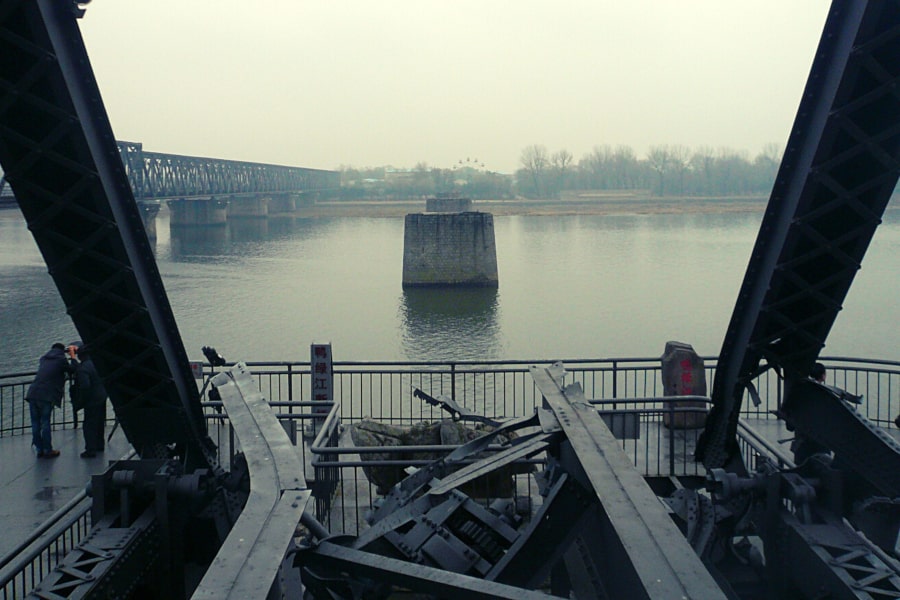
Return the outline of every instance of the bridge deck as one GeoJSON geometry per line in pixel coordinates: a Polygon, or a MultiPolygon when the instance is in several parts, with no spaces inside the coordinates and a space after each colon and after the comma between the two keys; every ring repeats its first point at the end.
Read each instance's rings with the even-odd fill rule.
{"type": "MultiPolygon", "coordinates": [[[[115,460],[129,452],[130,447],[119,428],[108,445],[105,453],[90,460],[78,457],[83,447],[82,431],[78,430],[63,430],[53,432],[54,445],[62,452],[57,459],[37,459],[32,451],[29,435],[15,435],[0,438],[0,454],[3,458],[0,474],[0,520],[4,525],[4,535],[0,536],[0,556],[4,556],[15,548],[44,521],[83,490],[92,475],[104,469],[108,461],[115,460]]],[[[345,519],[349,516],[359,515],[357,505],[361,502],[365,505],[369,486],[367,482],[359,480],[344,486],[343,494],[338,496],[332,510],[345,519]]],[[[773,444],[793,436],[785,429],[782,421],[745,418],[743,422],[773,444]]],[[[340,527],[352,532],[355,528],[355,521],[351,519],[340,527]]],[[[885,430],[900,442],[900,429],[885,430]]],[[[344,455],[341,460],[356,460],[359,455],[344,455]]],[[[779,446],[787,453],[789,444],[784,443],[779,446]]],[[[310,465],[306,464],[307,475],[312,476],[310,465]]],[[[350,440],[342,439],[342,446],[348,445],[350,440]]],[[[307,463],[312,454],[306,452],[307,463]]]]}

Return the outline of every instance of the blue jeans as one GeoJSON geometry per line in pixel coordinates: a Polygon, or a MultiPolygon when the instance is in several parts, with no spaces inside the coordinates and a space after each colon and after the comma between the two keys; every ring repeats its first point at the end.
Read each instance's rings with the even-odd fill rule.
{"type": "Polygon", "coordinates": [[[33,445],[39,453],[45,453],[52,450],[51,431],[50,421],[53,408],[52,403],[39,401],[29,401],[32,430],[33,445]]]}

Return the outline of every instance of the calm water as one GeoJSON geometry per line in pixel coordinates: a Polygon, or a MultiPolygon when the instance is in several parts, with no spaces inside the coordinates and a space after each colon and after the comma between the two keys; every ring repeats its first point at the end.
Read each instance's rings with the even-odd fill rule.
{"type": "MultiPolygon", "coordinates": [[[[229,360],[308,360],[310,342],[331,341],[337,360],[435,360],[657,356],[668,339],[691,343],[700,354],[718,354],[762,213],[543,217],[495,217],[500,283],[499,290],[401,290],[403,219],[348,218],[251,222],[183,235],[172,233],[163,212],[156,246],[158,263],[190,358],[201,359],[200,346],[213,345],[229,360]]],[[[65,342],[78,338],[31,236],[16,210],[0,213],[0,331],[6,349],[0,362],[0,373],[33,369],[37,358],[55,339],[65,342]]],[[[889,210],[876,236],[823,353],[898,359],[900,308],[900,210],[889,210]]]]}

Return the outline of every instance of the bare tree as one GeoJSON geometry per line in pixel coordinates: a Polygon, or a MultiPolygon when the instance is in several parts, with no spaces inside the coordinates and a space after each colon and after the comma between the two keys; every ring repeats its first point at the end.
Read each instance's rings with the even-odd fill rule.
{"type": "Polygon", "coordinates": [[[648,163],[652,169],[658,174],[659,182],[659,192],[662,196],[665,192],[665,177],[670,168],[670,151],[668,146],[663,145],[661,146],[651,146],[648,151],[647,158],[648,163]]]}
{"type": "Polygon", "coordinates": [[[751,165],[746,151],[736,150],[729,148],[719,148],[716,163],[716,169],[722,193],[744,193],[751,189],[750,174],[751,165]]]}
{"type": "Polygon", "coordinates": [[[773,186],[782,157],[782,153],[778,144],[770,143],[763,146],[761,153],[755,158],[754,162],[756,181],[756,185],[761,187],[773,186]]]}
{"type": "Polygon", "coordinates": [[[683,196],[685,191],[684,180],[685,174],[688,170],[690,166],[690,157],[691,153],[688,147],[681,145],[674,145],[669,147],[669,160],[670,166],[677,176],[679,185],[678,194],[683,196]]]}
{"type": "Polygon", "coordinates": [[[556,196],[565,186],[567,175],[572,166],[573,157],[571,153],[564,149],[553,154],[551,158],[551,164],[554,176],[554,192],[556,196]]]}
{"type": "Polygon", "coordinates": [[[525,170],[531,177],[535,192],[538,197],[544,197],[546,186],[544,181],[549,164],[548,154],[545,146],[541,145],[531,145],[523,149],[520,159],[520,162],[525,170]]]}
{"type": "Polygon", "coordinates": [[[694,171],[702,175],[701,193],[710,194],[713,188],[712,180],[715,161],[713,148],[706,146],[702,146],[696,150],[691,158],[691,164],[694,171]]]}
{"type": "Polygon", "coordinates": [[[613,173],[611,187],[618,188],[634,188],[638,178],[638,159],[633,149],[629,146],[619,145],[613,152],[610,158],[613,173]]]}
{"type": "Polygon", "coordinates": [[[608,145],[602,146],[595,146],[592,152],[582,160],[583,168],[587,173],[590,181],[590,187],[596,189],[602,189],[610,187],[609,179],[610,175],[611,151],[608,145]]]}
{"type": "Polygon", "coordinates": [[[779,145],[776,143],[769,143],[764,145],[758,158],[776,165],[780,164],[782,157],[782,152],[779,145]]]}
{"type": "Polygon", "coordinates": [[[439,193],[447,193],[452,191],[454,178],[452,169],[433,168],[430,173],[433,181],[433,189],[439,193]]]}

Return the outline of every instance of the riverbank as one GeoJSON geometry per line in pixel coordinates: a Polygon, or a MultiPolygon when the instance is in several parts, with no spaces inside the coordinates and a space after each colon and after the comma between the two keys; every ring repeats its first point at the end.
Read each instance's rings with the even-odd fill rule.
{"type": "MultiPolygon", "coordinates": [[[[729,213],[763,213],[768,200],[765,196],[732,197],[722,198],[690,197],[644,197],[607,195],[600,197],[575,197],[558,200],[473,200],[473,210],[501,216],[521,215],[530,216],[608,215],[638,214],[729,213]]],[[[398,201],[392,200],[372,201],[322,201],[298,208],[294,216],[306,218],[355,217],[393,218],[424,211],[425,200],[398,201]]],[[[0,218],[21,218],[21,213],[14,205],[0,210],[0,218]]],[[[887,209],[897,208],[898,204],[892,200],[887,209]]]]}
{"type": "MultiPolygon", "coordinates": [[[[763,196],[749,197],[709,198],[685,197],[647,197],[609,194],[600,196],[579,197],[575,196],[558,200],[473,200],[473,210],[490,213],[496,216],[524,215],[529,216],[611,215],[634,214],[721,213],[763,213],[768,198],[763,196]]],[[[372,201],[321,201],[311,205],[297,207],[294,216],[305,218],[348,217],[397,218],[412,213],[425,212],[425,200],[396,201],[392,200],[376,200],[372,201]]],[[[14,203],[0,211],[0,218],[21,218],[21,213],[14,203]]]]}
{"type": "MultiPolygon", "coordinates": [[[[492,213],[497,216],[521,215],[534,216],[644,214],[764,212],[768,198],[763,196],[719,198],[673,197],[642,197],[609,195],[601,197],[571,198],[552,201],[548,200],[473,200],[473,210],[492,213]]],[[[425,200],[401,201],[379,201],[328,201],[298,208],[296,216],[309,217],[401,217],[411,213],[424,212],[425,200]]]]}

